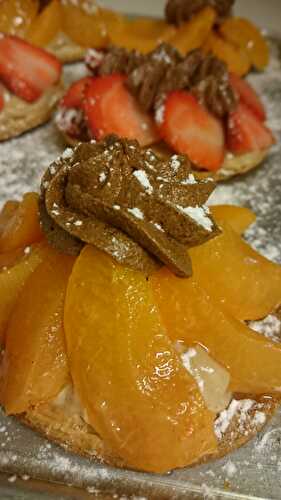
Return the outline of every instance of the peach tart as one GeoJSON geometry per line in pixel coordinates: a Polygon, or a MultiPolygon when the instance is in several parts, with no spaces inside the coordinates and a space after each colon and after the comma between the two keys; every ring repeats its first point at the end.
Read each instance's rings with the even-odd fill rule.
{"type": "Polygon", "coordinates": [[[258,28],[248,20],[233,16],[232,11],[234,0],[168,0],[165,9],[165,17],[161,19],[154,19],[147,17],[139,17],[131,19],[123,14],[105,8],[94,0],[2,0],[0,6],[0,32],[19,36],[53,52],[63,63],[82,59],[86,49],[90,47],[99,48],[114,44],[130,50],[135,49],[143,53],[151,52],[161,42],[168,41],[183,54],[199,47],[207,52],[211,52],[227,63],[229,70],[241,76],[247,74],[252,67],[262,71],[267,65],[269,60],[269,49],[266,41],[258,28]]]}
{"type": "Polygon", "coordinates": [[[0,213],[0,335],[2,347],[0,400],[7,414],[16,416],[23,422],[74,452],[118,466],[159,473],[220,457],[245,443],[264,426],[279,404],[281,385],[281,343],[265,337],[251,329],[251,322],[273,315],[277,323],[281,298],[281,267],[260,255],[247,244],[241,235],[256,218],[250,210],[232,206],[207,207],[206,203],[215,186],[211,178],[201,179],[193,173],[187,156],[178,156],[164,159],[135,141],[109,135],[102,141],[93,141],[69,148],[48,169],[42,179],[40,194],[27,193],[20,202],[8,201],[0,213]]]}

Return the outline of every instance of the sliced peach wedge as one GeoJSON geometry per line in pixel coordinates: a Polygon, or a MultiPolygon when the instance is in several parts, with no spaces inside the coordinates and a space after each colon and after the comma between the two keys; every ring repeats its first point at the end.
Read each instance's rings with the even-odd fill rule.
{"type": "Polygon", "coordinates": [[[5,337],[6,329],[11,313],[27,279],[41,262],[46,251],[46,244],[42,243],[31,247],[29,254],[25,255],[16,262],[15,265],[10,268],[5,269],[0,272],[0,345],[2,345],[5,337]]]}
{"type": "Polygon", "coordinates": [[[51,250],[27,280],[15,307],[8,328],[6,336],[6,344],[3,363],[3,373],[2,402],[8,414],[22,413],[32,406],[43,403],[56,396],[67,382],[69,376],[65,349],[63,327],[63,313],[65,292],[69,276],[74,262],[74,258],[68,257],[51,250]]]}
{"type": "Polygon", "coordinates": [[[209,207],[213,216],[219,226],[220,225],[226,223],[236,232],[241,235],[247,230],[249,226],[255,222],[256,216],[254,212],[246,207],[242,207],[234,205],[214,205],[209,207]]]}
{"type": "MultiPolygon", "coordinates": [[[[25,248],[18,248],[2,254],[0,254],[0,272],[12,267],[25,255],[25,248]]],[[[28,248],[28,252],[31,251],[31,248],[28,248]]]]}
{"type": "Polygon", "coordinates": [[[41,230],[39,221],[38,202],[38,194],[30,192],[25,194],[21,202],[15,205],[14,202],[7,202],[2,211],[0,218],[0,252],[5,253],[15,249],[21,247],[40,241],[43,237],[41,230]]]}
{"type": "Polygon", "coordinates": [[[190,249],[190,255],[192,260],[194,276],[200,287],[206,290],[214,300],[219,302],[236,318],[242,320],[255,320],[263,318],[274,311],[281,304],[281,266],[266,259],[253,249],[226,223],[221,223],[222,234],[200,246],[190,249]]]}
{"type": "Polygon", "coordinates": [[[216,450],[216,441],[213,431],[213,422],[215,415],[206,408],[195,381],[184,368],[179,357],[161,322],[152,294],[152,290],[144,274],[121,266],[106,255],[87,245],[82,251],[73,268],[67,291],[64,322],[69,363],[74,385],[83,406],[86,410],[89,421],[113,452],[122,459],[127,466],[147,471],[162,472],[189,464],[200,459],[202,455],[216,450]]]}
{"type": "Polygon", "coordinates": [[[109,36],[113,42],[130,50],[136,49],[142,53],[148,53],[164,41],[168,41],[173,36],[176,31],[175,28],[161,20],[140,17],[133,20],[126,19],[124,18],[122,26],[118,34],[111,31],[109,31],[109,36]]]}
{"type": "Polygon", "coordinates": [[[230,71],[240,76],[244,76],[249,72],[251,65],[250,59],[247,52],[239,47],[234,45],[220,36],[216,31],[212,31],[208,37],[202,48],[206,53],[211,52],[218,58],[225,62],[229,70],[230,71]]]}
{"type": "Polygon", "coordinates": [[[248,20],[246,19],[234,17],[230,17],[221,24],[219,30],[223,37],[224,38],[235,46],[246,52],[252,64],[259,70],[263,70],[268,65],[270,57],[270,50],[266,40],[261,33],[259,29],[248,20]]]}
{"type": "Polygon", "coordinates": [[[194,15],[191,20],[183,24],[176,30],[174,36],[168,41],[184,55],[189,52],[193,50],[202,46],[208,37],[211,32],[217,17],[214,9],[208,6],[207,6],[194,15]]]}
{"type": "Polygon", "coordinates": [[[281,344],[274,343],[247,327],[244,323],[234,318],[203,289],[198,284],[195,278],[183,279],[177,277],[165,268],[154,273],[150,280],[154,291],[154,295],[160,309],[162,319],[172,340],[177,341],[183,341],[185,345],[189,347],[194,344],[199,344],[208,350],[210,355],[227,369],[231,375],[230,388],[233,392],[259,394],[281,392],[281,344]]]}
{"type": "Polygon", "coordinates": [[[35,45],[43,47],[49,44],[56,36],[59,32],[61,28],[62,22],[62,11],[61,6],[59,0],[51,0],[47,5],[36,17],[31,24],[27,33],[26,37],[29,42],[35,45]]]}
{"type": "Polygon", "coordinates": [[[8,200],[4,205],[1,210],[0,215],[0,233],[2,233],[5,228],[7,224],[18,208],[19,207],[19,203],[18,201],[8,200]]]}
{"type": "Polygon", "coordinates": [[[18,36],[24,38],[29,27],[32,22],[36,17],[38,13],[39,7],[39,0],[1,0],[0,5],[0,33],[7,33],[18,36]]]}
{"type": "Polygon", "coordinates": [[[83,47],[93,47],[98,48],[106,46],[108,40],[108,36],[105,23],[102,16],[102,10],[92,1],[92,7],[93,13],[87,12],[83,8],[82,2],[61,2],[62,16],[62,29],[74,42],[83,47]]]}

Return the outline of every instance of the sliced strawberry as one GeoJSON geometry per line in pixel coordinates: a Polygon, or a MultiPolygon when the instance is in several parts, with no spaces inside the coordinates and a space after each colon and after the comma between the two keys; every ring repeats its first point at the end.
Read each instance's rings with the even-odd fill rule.
{"type": "Polygon", "coordinates": [[[5,90],[1,83],[0,84],[0,112],[4,107],[5,103],[4,94],[5,90]]]}
{"type": "Polygon", "coordinates": [[[240,102],[237,109],[231,113],[228,120],[227,133],[227,144],[230,151],[236,154],[243,154],[249,152],[262,150],[270,147],[275,141],[271,131],[267,128],[264,125],[251,110],[249,107],[242,102],[240,102]]]}
{"type": "Polygon", "coordinates": [[[224,157],[224,134],[223,127],[220,121],[210,114],[198,101],[192,94],[184,91],[176,91],[169,94],[166,100],[164,112],[164,118],[160,127],[160,133],[163,138],[176,152],[188,155],[192,162],[209,170],[217,170],[222,164],[224,157]]]}
{"type": "Polygon", "coordinates": [[[60,102],[60,106],[67,108],[82,108],[82,105],[85,94],[86,87],[88,87],[94,78],[89,76],[81,79],[73,83],[68,89],[66,93],[60,102]]]}
{"type": "Polygon", "coordinates": [[[94,138],[101,139],[106,135],[112,133],[131,139],[137,139],[142,146],[148,145],[158,140],[158,136],[152,118],[147,114],[142,111],[135,98],[129,93],[124,84],[126,77],[122,75],[115,74],[113,75],[95,78],[87,88],[85,93],[84,110],[88,126],[94,138]]]}
{"type": "Polygon", "coordinates": [[[8,89],[19,97],[29,102],[36,101],[42,94],[45,90],[59,81],[61,73],[61,64],[57,58],[41,48],[36,47],[17,37],[1,35],[0,42],[0,78],[8,89]]]}
{"type": "Polygon", "coordinates": [[[256,92],[250,84],[245,80],[236,75],[237,74],[230,73],[229,77],[231,85],[238,95],[241,101],[249,107],[252,111],[261,121],[265,121],[266,117],[266,112],[264,106],[256,92]]]}

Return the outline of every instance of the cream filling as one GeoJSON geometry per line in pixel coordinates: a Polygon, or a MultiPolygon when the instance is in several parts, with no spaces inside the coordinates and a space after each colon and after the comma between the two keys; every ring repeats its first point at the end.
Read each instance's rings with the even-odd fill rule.
{"type": "Polygon", "coordinates": [[[227,408],[232,398],[231,392],[229,391],[230,375],[227,370],[214,360],[205,349],[198,345],[189,349],[181,356],[183,364],[189,373],[193,376],[204,399],[206,405],[209,410],[218,413],[227,408]]]}
{"type": "MultiPolygon", "coordinates": [[[[230,376],[226,369],[219,364],[208,354],[206,350],[199,346],[189,349],[181,356],[184,366],[196,381],[199,389],[204,399],[207,408],[212,412],[219,413],[227,408],[232,398],[232,394],[228,389],[230,380],[230,376]]],[[[86,412],[81,403],[79,397],[71,383],[64,387],[52,403],[55,407],[63,409],[64,413],[69,416],[78,415],[88,424],[91,425],[86,412]]]]}
{"type": "Polygon", "coordinates": [[[71,414],[82,414],[82,407],[79,398],[77,394],[74,390],[73,386],[70,382],[69,384],[65,386],[52,402],[55,407],[62,408],[67,408],[68,413],[71,414]]]}

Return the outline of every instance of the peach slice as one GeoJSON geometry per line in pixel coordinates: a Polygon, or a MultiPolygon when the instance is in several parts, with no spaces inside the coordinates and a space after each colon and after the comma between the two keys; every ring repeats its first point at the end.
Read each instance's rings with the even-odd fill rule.
{"type": "Polygon", "coordinates": [[[150,278],[154,292],[154,296],[160,309],[162,319],[171,339],[175,341],[182,340],[188,347],[195,343],[205,347],[213,358],[227,369],[231,375],[230,388],[233,392],[260,394],[264,393],[281,392],[281,344],[274,343],[249,328],[243,323],[235,319],[204,290],[198,284],[195,278],[183,279],[176,277],[167,268],[163,268],[150,278]]]}
{"type": "Polygon", "coordinates": [[[70,2],[62,3],[62,27],[64,32],[75,42],[83,47],[93,47],[97,48],[104,47],[108,41],[108,37],[105,23],[102,17],[101,9],[99,7],[93,8],[93,14],[88,13],[87,10],[83,9],[83,5],[75,4],[70,2]]]}
{"type": "Polygon", "coordinates": [[[246,19],[235,17],[230,17],[221,24],[220,29],[221,34],[225,39],[241,49],[246,51],[251,62],[258,70],[263,70],[268,65],[270,56],[269,47],[265,39],[258,28],[248,20],[246,19]]]}
{"type": "Polygon", "coordinates": [[[226,309],[236,318],[242,320],[253,320],[263,318],[275,310],[281,304],[281,266],[268,260],[253,249],[228,225],[225,223],[221,225],[223,233],[215,238],[200,246],[189,249],[195,278],[199,285],[209,293],[213,299],[224,305],[226,309]]]}
{"type": "Polygon", "coordinates": [[[123,37],[122,35],[127,26],[128,20],[125,16],[118,12],[114,12],[108,9],[100,8],[100,12],[101,18],[104,24],[109,43],[122,46],[123,37]]]}
{"type": "Polygon", "coordinates": [[[184,55],[189,52],[197,48],[199,48],[204,44],[208,37],[211,31],[216,19],[216,13],[214,9],[208,6],[194,15],[192,19],[186,23],[176,30],[175,35],[168,41],[184,55]]]}
{"type": "MultiPolygon", "coordinates": [[[[6,253],[0,254],[0,271],[4,271],[8,268],[13,267],[25,254],[25,249],[23,248],[19,248],[17,249],[16,249],[6,253]]],[[[31,249],[29,250],[28,248],[28,252],[32,250],[31,249]]]]}
{"type": "Polygon", "coordinates": [[[4,359],[2,402],[8,414],[16,414],[24,412],[34,405],[46,402],[57,395],[68,381],[68,370],[64,339],[63,322],[64,299],[68,280],[74,262],[73,258],[58,254],[49,254],[30,276],[26,282],[12,315],[7,332],[4,359]]]}
{"type": "Polygon", "coordinates": [[[216,221],[218,225],[228,223],[234,231],[241,235],[247,230],[249,226],[255,222],[256,218],[255,213],[251,210],[247,208],[233,205],[215,205],[210,207],[211,212],[216,221]]]}
{"type": "Polygon", "coordinates": [[[124,267],[116,263],[105,254],[88,246],[83,249],[74,266],[67,291],[65,310],[65,330],[70,368],[76,390],[83,406],[87,412],[88,420],[117,456],[121,457],[127,466],[147,471],[162,472],[198,461],[204,453],[211,453],[217,448],[213,430],[213,421],[215,414],[206,409],[195,381],[185,369],[161,322],[152,294],[151,288],[144,274],[124,267]]]}
{"type": "Polygon", "coordinates": [[[147,53],[151,51],[163,41],[167,41],[175,34],[175,28],[168,25],[165,21],[146,18],[141,18],[134,20],[124,20],[123,23],[122,30],[120,30],[118,35],[109,33],[110,38],[114,37],[114,43],[131,50],[135,49],[143,53],[147,53]]]}
{"type": "Polygon", "coordinates": [[[38,12],[39,6],[39,0],[1,0],[0,7],[0,32],[7,33],[19,36],[24,37],[29,27],[33,20],[36,16],[38,12]]]}
{"type": "MultiPolygon", "coordinates": [[[[32,244],[41,240],[43,236],[41,231],[39,219],[38,204],[38,195],[35,193],[26,193],[21,201],[18,205],[9,218],[7,218],[6,224],[0,225],[0,252],[3,253],[8,252],[17,248],[32,244]]],[[[2,210],[7,211],[7,206],[2,210]]]]}
{"type": "Polygon", "coordinates": [[[39,245],[39,246],[32,248],[29,254],[25,256],[11,268],[0,272],[0,346],[3,342],[7,325],[12,311],[27,279],[30,275],[40,263],[47,249],[45,245],[39,245]]]}
{"type": "Polygon", "coordinates": [[[53,40],[60,31],[62,23],[61,8],[59,0],[52,0],[43,10],[33,21],[29,29],[26,37],[30,43],[43,47],[53,40]]]}
{"type": "Polygon", "coordinates": [[[233,72],[240,76],[246,75],[250,71],[251,63],[247,51],[240,48],[232,44],[221,37],[217,33],[212,32],[209,36],[204,45],[203,49],[207,52],[211,52],[217,57],[226,63],[228,67],[229,71],[233,72]]]}
{"type": "Polygon", "coordinates": [[[0,213],[0,234],[2,233],[6,226],[9,221],[16,211],[19,206],[19,202],[11,200],[8,200],[4,205],[0,213]]]}

